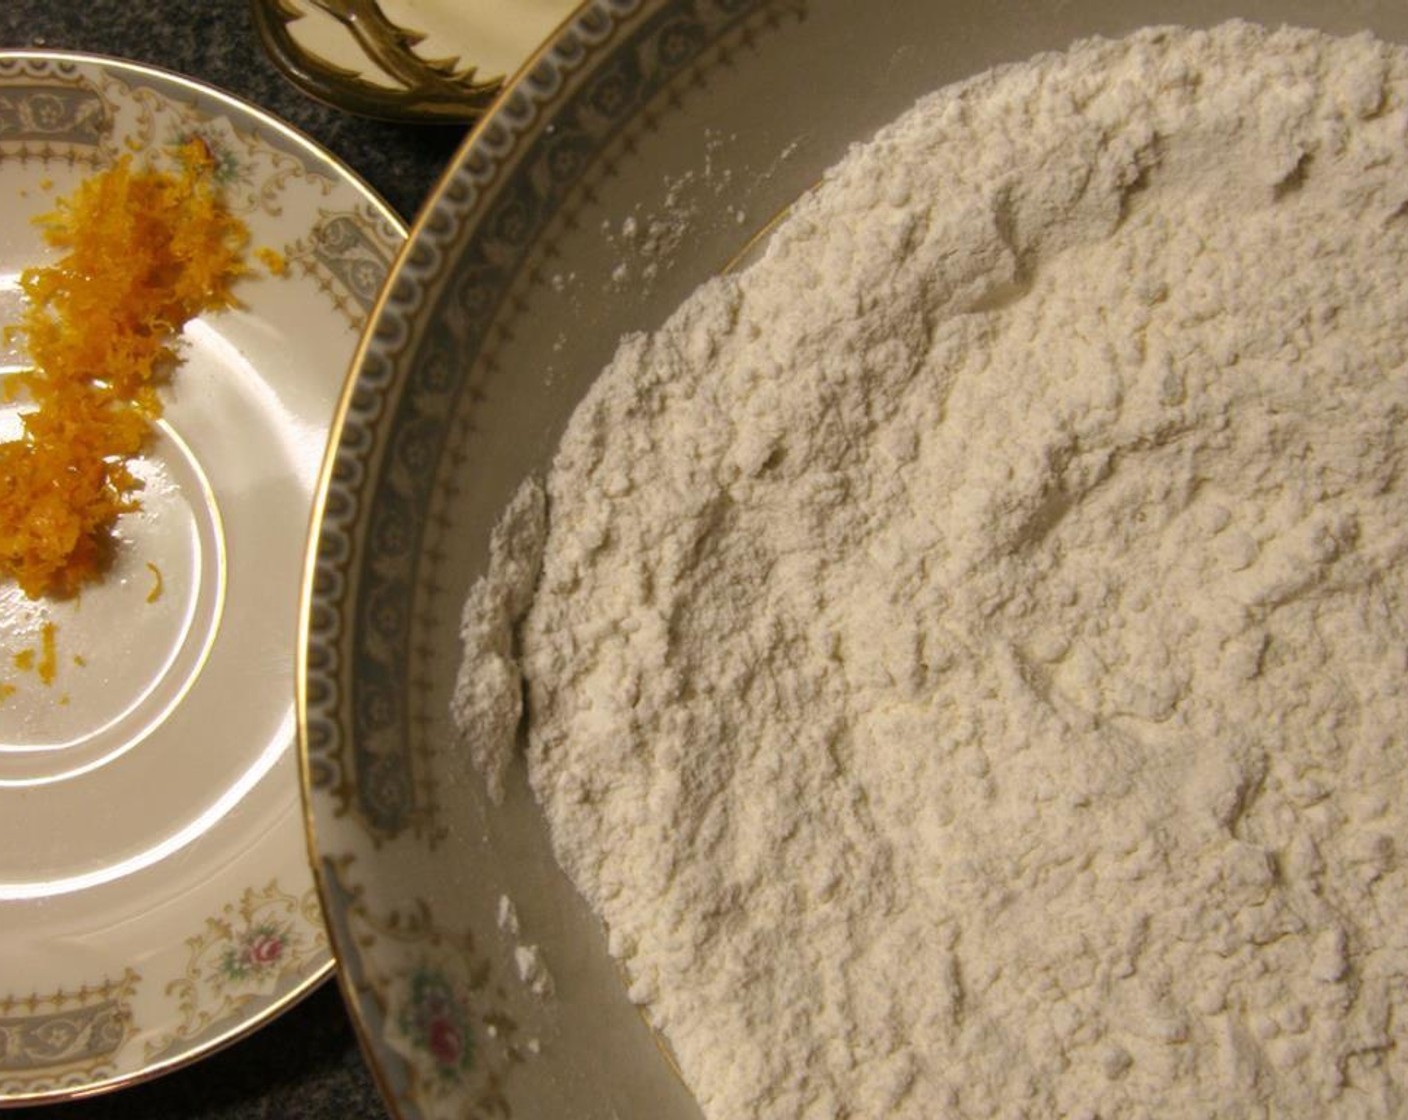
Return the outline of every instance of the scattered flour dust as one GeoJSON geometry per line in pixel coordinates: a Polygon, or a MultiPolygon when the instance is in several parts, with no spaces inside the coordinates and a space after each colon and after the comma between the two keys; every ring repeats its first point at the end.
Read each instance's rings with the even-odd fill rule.
{"type": "Polygon", "coordinates": [[[529,774],[562,864],[605,922],[611,947],[710,1120],[809,1118],[1395,1118],[1408,1114],[1408,688],[1408,452],[1408,52],[1375,41],[1233,23],[1205,32],[1157,28],[999,69],[933,95],[833,168],[746,272],[707,283],[653,336],[627,338],[570,423],[543,491],[525,486],[466,613],[467,651],[455,713],[493,789],[500,789],[524,676],[529,774]]]}

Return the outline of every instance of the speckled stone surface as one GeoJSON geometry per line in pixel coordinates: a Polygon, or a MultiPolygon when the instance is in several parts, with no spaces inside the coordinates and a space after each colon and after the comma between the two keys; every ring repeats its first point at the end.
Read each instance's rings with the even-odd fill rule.
{"type": "MultiPolygon", "coordinates": [[[[463,128],[397,125],[355,118],[311,100],[289,83],[263,53],[245,0],[0,0],[0,48],[44,48],[89,51],[156,65],[214,84],[255,104],[310,136],[365,179],[409,224],[463,139],[463,128]]],[[[157,1079],[84,1101],[6,1112],[5,1117],[38,1116],[56,1120],[177,1120],[382,1120],[388,1115],[363,1059],[336,986],[330,982],[274,1022],[211,1057],[157,1079]]]]}

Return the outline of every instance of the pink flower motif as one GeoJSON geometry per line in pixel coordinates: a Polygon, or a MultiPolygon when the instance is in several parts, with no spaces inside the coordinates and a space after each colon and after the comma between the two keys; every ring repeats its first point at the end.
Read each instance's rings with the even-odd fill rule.
{"type": "Polygon", "coordinates": [[[246,948],[247,956],[256,968],[265,968],[273,965],[282,957],[285,949],[285,943],[281,936],[260,931],[251,939],[246,948]]]}
{"type": "Polygon", "coordinates": [[[400,1026],[410,1040],[430,1058],[439,1076],[451,1080],[458,1080],[473,1065],[475,1042],[467,998],[462,989],[441,970],[431,965],[423,965],[410,976],[408,998],[399,1015],[400,1026]]]}
{"type": "Polygon", "coordinates": [[[225,981],[244,982],[261,978],[275,971],[287,956],[291,947],[291,930],[287,924],[264,922],[244,930],[232,944],[226,947],[219,966],[219,973],[225,981]]]}
{"type": "Polygon", "coordinates": [[[438,1064],[444,1067],[457,1067],[460,1063],[463,1051],[463,1037],[456,1023],[448,1018],[441,1017],[433,1020],[428,1024],[427,1039],[427,1046],[438,1064]]]}

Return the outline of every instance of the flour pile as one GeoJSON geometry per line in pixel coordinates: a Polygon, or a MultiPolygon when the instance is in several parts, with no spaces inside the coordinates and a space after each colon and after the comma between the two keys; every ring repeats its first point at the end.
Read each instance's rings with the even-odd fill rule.
{"type": "Polygon", "coordinates": [[[1408,52],[1375,41],[1231,23],[1207,32],[1157,28],[1003,68],[932,96],[842,161],[794,211],[750,269],[706,284],[652,337],[628,337],[571,422],[542,493],[524,489],[466,614],[467,654],[455,711],[492,787],[501,782],[521,666],[527,694],[529,774],[562,864],[608,926],[611,948],[711,1120],[982,1117],[1400,1118],[1408,1114],[1408,790],[1408,501],[1408,52]],[[540,572],[530,546],[546,525],[540,572]]]}

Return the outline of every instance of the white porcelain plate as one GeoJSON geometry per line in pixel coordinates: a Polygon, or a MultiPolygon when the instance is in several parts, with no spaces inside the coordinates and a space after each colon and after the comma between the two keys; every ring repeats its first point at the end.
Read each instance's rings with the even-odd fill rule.
{"type": "MultiPolygon", "coordinates": [[[[241,102],[176,76],[112,60],[54,53],[0,52],[0,324],[14,324],[22,306],[19,273],[50,258],[32,218],[121,154],[169,167],[172,145],[198,134],[214,152],[225,195],[273,266],[258,263],[236,289],[243,306],[192,321],[154,447],[134,467],[145,483],[141,510],[120,520],[114,563],[105,579],[69,602],[30,601],[13,582],[0,583],[0,1104],[75,1096],[118,1085],[188,1061],[275,1015],[331,971],[331,957],[308,862],[295,757],[294,670],[302,560],[318,469],[346,370],[405,229],[364,185],[307,140],[241,102]]],[[[18,436],[21,402],[0,403],[0,439],[18,436]]],[[[25,358],[10,341],[0,347],[0,372],[20,368],[25,358]]]]}

